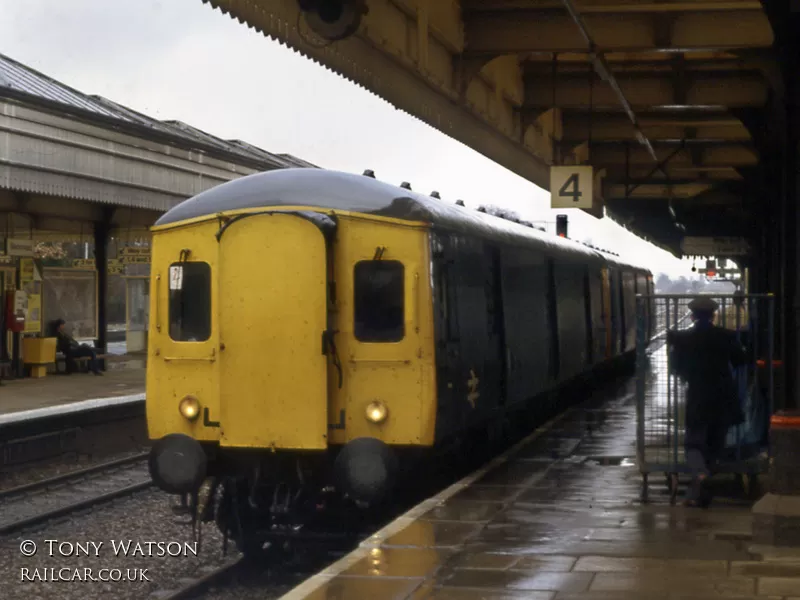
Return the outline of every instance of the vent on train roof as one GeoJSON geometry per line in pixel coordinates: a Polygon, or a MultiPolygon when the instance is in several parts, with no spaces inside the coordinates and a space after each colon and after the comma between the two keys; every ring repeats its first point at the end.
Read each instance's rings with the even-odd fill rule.
{"type": "Polygon", "coordinates": [[[411,191],[412,189],[411,184],[408,182],[403,181],[400,185],[401,188],[406,189],[411,191]]]}
{"type": "Polygon", "coordinates": [[[376,178],[375,175],[374,171],[370,169],[366,169],[362,174],[364,176],[369,177],[374,179],[376,178]]]}
{"type": "Polygon", "coordinates": [[[430,194],[430,196],[437,199],[441,199],[439,192],[434,190],[430,194]]]}

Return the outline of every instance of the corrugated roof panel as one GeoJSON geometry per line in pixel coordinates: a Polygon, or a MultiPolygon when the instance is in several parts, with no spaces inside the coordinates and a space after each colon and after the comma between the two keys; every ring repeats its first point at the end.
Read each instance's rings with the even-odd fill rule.
{"type": "MultiPolygon", "coordinates": [[[[261,164],[264,169],[297,166],[314,166],[302,161],[287,159],[285,155],[276,155],[248,143],[237,140],[227,141],[207,133],[197,128],[177,120],[159,121],[101,96],[92,96],[84,94],[46,76],[0,53],[0,97],[3,88],[92,113],[121,122],[145,128],[172,138],[177,142],[181,140],[190,147],[200,152],[209,152],[215,149],[227,154],[261,164]]],[[[230,157],[225,160],[236,161],[230,157]]]]}
{"type": "Polygon", "coordinates": [[[0,53],[0,87],[4,87],[24,93],[84,110],[90,111],[108,117],[123,118],[83,94],[56,81],[5,56],[0,53]]]}
{"type": "Polygon", "coordinates": [[[178,120],[168,120],[163,122],[167,126],[180,133],[183,137],[187,137],[208,145],[212,146],[225,151],[231,151],[231,148],[222,140],[197,128],[178,120]]]}

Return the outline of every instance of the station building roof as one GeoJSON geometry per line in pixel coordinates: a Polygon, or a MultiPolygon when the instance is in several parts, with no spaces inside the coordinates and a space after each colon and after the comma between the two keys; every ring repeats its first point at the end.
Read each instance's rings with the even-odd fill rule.
{"type": "Polygon", "coordinates": [[[11,234],[35,238],[81,235],[98,223],[107,222],[113,232],[145,234],[159,216],[184,200],[228,181],[254,173],[291,168],[315,168],[313,164],[288,154],[273,153],[241,140],[226,140],[180,121],[161,121],[108,99],[83,93],[0,53],[0,125],[3,142],[0,146],[0,212],[8,216],[11,234]]]}
{"type": "Polygon", "coordinates": [[[239,162],[260,170],[274,168],[301,167],[316,167],[310,163],[289,154],[275,154],[239,140],[224,140],[178,120],[161,121],[147,116],[132,109],[97,95],[87,95],[20,63],[0,53],[0,98],[12,98],[45,108],[54,109],[104,125],[112,125],[137,135],[141,135],[188,149],[201,151],[232,162],[239,162]]]}

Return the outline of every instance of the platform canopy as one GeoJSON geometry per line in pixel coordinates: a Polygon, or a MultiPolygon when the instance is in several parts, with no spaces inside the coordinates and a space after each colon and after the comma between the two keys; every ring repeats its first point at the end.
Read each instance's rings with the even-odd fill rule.
{"type": "MultiPolygon", "coordinates": [[[[609,216],[679,255],[682,236],[752,236],[764,189],[763,160],[781,144],[785,79],[779,66],[776,30],[789,26],[789,0],[463,0],[339,0],[347,10],[332,13],[308,8],[316,3],[293,0],[202,0],[266,35],[301,52],[542,187],[549,188],[550,165],[589,164],[606,172],[601,193],[609,216]],[[351,24],[341,22],[360,12],[351,7],[365,9],[351,24]]],[[[798,35],[786,29],[783,39],[798,35]]]]}

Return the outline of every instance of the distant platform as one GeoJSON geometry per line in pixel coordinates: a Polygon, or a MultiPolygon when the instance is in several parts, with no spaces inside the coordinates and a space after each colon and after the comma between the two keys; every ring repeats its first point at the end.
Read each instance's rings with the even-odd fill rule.
{"type": "Polygon", "coordinates": [[[115,368],[112,362],[103,376],[83,373],[76,373],[68,375],[52,375],[39,379],[3,380],[0,390],[0,415],[67,405],[92,400],[143,395],[145,390],[145,368],[115,368]]]}

